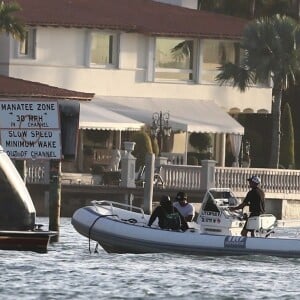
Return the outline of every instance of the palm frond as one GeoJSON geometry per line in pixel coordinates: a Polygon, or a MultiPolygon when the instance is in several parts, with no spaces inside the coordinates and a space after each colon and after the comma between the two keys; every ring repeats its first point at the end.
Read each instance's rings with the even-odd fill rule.
{"type": "Polygon", "coordinates": [[[233,86],[233,87],[237,87],[240,91],[244,92],[245,91],[247,87],[254,83],[255,79],[253,72],[250,71],[243,67],[236,65],[232,63],[226,63],[217,69],[221,72],[216,76],[215,80],[221,85],[228,84],[229,84],[233,86]]]}
{"type": "Polygon", "coordinates": [[[21,40],[24,40],[25,36],[25,27],[22,21],[14,15],[16,13],[20,11],[21,7],[16,3],[11,2],[6,4],[3,0],[1,3],[0,1],[0,32],[7,32],[5,33],[10,34],[15,38],[17,38],[21,40]]]}
{"type": "Polygon", "coordinates": [[[190,57],[191,53],[191,50],[193,46],[192,43],[192,41],[188,40],[184,40],[186,41],[181,42],[171,49],[172,57],[176,60],[180,61],[184,59],[184,57],[190,57]]]}
{"type": "Polygon", "coordinates": [[[300,56],[297,49],[297,45],[300,45],[300,36],[299,25],[292,19],[288,17],[276,15],[271,17],[265,17],[252,21],[246,28],[244,32],[241,44],[241,47],[247,55],[246,64],[249,70],[255,71],[255,79],[261,82],[266,82],[271,74],[276,74],[275,78],[281,82],[281,86],[285,87],[286,78],[294,80],[296,71],[299,70],[299,62],[300,56]]]}

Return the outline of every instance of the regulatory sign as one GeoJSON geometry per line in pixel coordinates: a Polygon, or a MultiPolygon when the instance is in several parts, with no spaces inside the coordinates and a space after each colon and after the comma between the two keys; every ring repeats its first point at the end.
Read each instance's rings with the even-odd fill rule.
{"type": "Polygon", "coordinates": [[[43,102],[33,101],[0,101],[0,118],[1,142],[2,146],[9,156],[14,159],[61,159],[61,140],[58,104],[56,101],[47,101],[43,102]]]}

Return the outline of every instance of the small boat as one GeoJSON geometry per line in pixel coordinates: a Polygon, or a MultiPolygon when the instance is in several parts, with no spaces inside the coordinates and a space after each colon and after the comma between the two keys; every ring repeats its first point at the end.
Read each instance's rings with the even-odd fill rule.
{"type": "Polygon", "coordinates": [[[51,236],[57,235],[57,233],[53,232],[38,230],[19,231],[7,230],[0,230],[0,250],[11,250],[30,251],[40,253],[47,253],[49,243],[51,236]]]}
{"type": "Polygon", "coordinates": [[[12,162],[1,146],[0,147],[0,250],[15,250],[32,251],[46,254],[51,237],[57,235],[57,232],[53,231],[44,231],[41,224],[36,224],[36,213],[35,208],[29,193],[23,180],[12,162]]]}
{"type": "Polygon", "coordinates": [[[240,212],[231,212],[228,207],[237,205],[238,201],[230,189],[211,189],[206,192],[196,221],[188,223],[189,227],[186,231],[160,229],[156,221],[151,227],[147,226],[150,216],[144,213],[141,208],[106,200],[98,201],[92,201],[91,205],[79,209],[74,212],[71,222],[76,231],[90,240],[96,241],[104,250],[110,253],[177,253],[197,255],[269,255],[287,257],[300,257],[300,239],[277,237],[273,235],[276,224],[276,218],[270,214],[262,215],[258,217],[249,218],[247,229],[255,230],[256,237],[243,237],[240,233],[245,223],[244,215],[240,212]]]}

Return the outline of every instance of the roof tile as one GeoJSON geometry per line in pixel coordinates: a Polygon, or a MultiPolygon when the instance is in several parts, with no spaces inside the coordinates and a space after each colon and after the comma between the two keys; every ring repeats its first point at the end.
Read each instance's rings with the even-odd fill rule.
{"type": "Polygon", "coordinates": [[[240,18],[186,8],[157,2],[150,0],[43,0],[17,0],[22,8],[21,16],[27,25],[38,26],[55,26],[76,27],[123,30],[152,35],[178,36],[199,37],[224,38],[237,38],[241,37],[243,29],[248,21],[240,18]]]}
{"type": "Polygon", "coordinates": [[[80,100],[87,101],[91,100],[95,95],[91,93],[86,93],[80,92],[59,88],[36,82],[29,81],[15,78],[8,77],[0,75],[0,97],[13,98],[11,97],[26,98],[34,98],[59,99],[80,100]]]}

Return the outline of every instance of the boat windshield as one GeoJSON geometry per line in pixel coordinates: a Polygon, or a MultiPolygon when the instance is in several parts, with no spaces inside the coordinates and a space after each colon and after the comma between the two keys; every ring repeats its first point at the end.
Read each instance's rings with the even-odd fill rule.
{"type": "Polygon", "coordinates": [[[233,193],[229,190],[211,190],[207,193],[203,203],[203,211],[218,212],[220,212],[225,208],[229,206],[235,206],[239,203],[233,193]]]}
{"type": "Polygon", "coordinates": [[[214,199],[228,199],[230,198],[235,196],[230,192],[232,191],[227,191],[215,190],[211,190],[210,193],[214,199]]]}
{"type": "Polygon", "coordinates": [[[213,196],[209,194],[209,195],[206,202],[203,205],[203,211],[218,212],[220,212],[219,208],[217,207],[216,203],[212,197],[213,196]]]}

